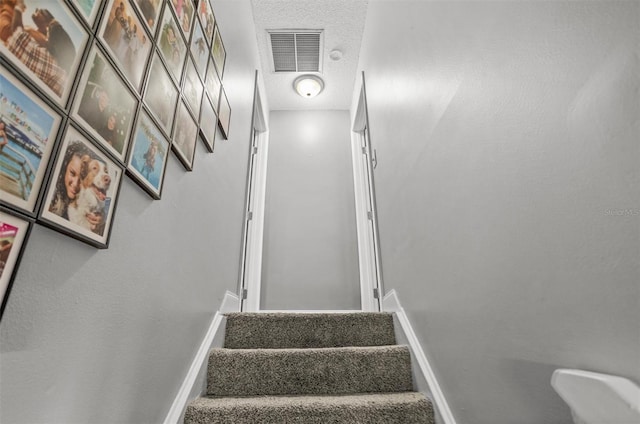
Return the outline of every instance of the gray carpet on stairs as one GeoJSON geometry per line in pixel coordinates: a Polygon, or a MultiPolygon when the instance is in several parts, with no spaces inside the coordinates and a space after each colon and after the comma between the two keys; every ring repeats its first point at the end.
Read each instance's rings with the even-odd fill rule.
{"type": "Polygon", "coordinates": [[[185,412],[184,424],[330,424],[431,424],[435,423],[432,403],[422,394],[413,392],[410,354],[407,347],[395,345],[392,313],[304,314],[278,313],[235,313],[227,315],[225,348],[210,350],[207,380],[207,396],[191,401],[185,412]]]}
{"type": "Polygon", "coordinates": [[[393,317],[391,313],[267,313],[231,313],[227,315],[225,339],[225,347],[233,349],[268,348],[312,348],[358,346],[375,346],[392,345],[396,344],[393,322],[393,317]]]}

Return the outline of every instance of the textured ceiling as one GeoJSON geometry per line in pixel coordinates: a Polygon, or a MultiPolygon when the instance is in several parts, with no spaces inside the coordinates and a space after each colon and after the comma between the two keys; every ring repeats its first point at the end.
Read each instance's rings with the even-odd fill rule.
{"type": "Polygon", "coordinates": [[[266,95],[271,110],[348,110],[350,106],[358,62],[358,58],[366,16],[368,0],[251,0],[262,67],[261,72],[265,83],[266,95]],[[324,29],[324,44],[322,54],[322,70],[320,74],[325,84],[324,92],[312,99],[299,97],[293,89],[293,81],[300,73],[289,72],[285,73],[273,73],[267,31],[274,29],[324,29]],[[338,48],[343,54],[341,61],[334,61],[329,58],[329,52],[338,48]]]}

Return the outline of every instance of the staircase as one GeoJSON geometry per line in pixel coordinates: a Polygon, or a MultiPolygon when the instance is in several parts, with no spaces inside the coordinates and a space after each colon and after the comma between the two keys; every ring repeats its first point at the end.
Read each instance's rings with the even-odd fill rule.
{"type": "Polygon", "coordinates": [[[192,401],[186,408],[184,424],[330,424],[431,424],[435,423],[432,404],[423,394],[413,392],[409,347],[396,345],[392,315],[387,313],[300,314],[289,313],[233,313],[227,315],[227,321],[224,348],[212,349],[208,357],[207,396],[192,401]]]}

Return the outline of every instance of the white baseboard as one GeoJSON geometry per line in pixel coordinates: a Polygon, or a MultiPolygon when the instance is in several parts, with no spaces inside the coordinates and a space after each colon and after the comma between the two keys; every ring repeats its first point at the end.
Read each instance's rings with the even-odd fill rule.
{"type": "Polygon", "coordinates": [[[298,314],[303,313],[310,313],[317,314],[328,313],[326,314],[335,313],[360,313],[366,311],[358,310],[260,310],[255,313],[294,313],[298,314]]]}
{"type": "Polygon", "coordinates": [[[406,314],[400,303],[399,299],[395,290],[391,290],[383,299],[383,312],[394,312],[401,327],[399,330],[403,332],[422,375],[428,386],[428,391],[431,396],[436,408],[436,419],[444,424],[457,424],[435,376],[432,368],[421,346],[406,314]]]}
{"type": "Polygon", "coordinates": [[[201,374],[204,366],[206,372],[207,355],[212,346],[213,342],[220,330],[224,330],[223,321],[223,314],[230,312],[236,312],[240,310],[240,300],[238,296],[228,291],[227,290],[224,297],[219,310],[215,314],[207,332],[193,360],[189,370],[165,419],[163,424],[176,424],[182,421],[183,414],[187,404],[192,399],[196,383],[201,374]]]}

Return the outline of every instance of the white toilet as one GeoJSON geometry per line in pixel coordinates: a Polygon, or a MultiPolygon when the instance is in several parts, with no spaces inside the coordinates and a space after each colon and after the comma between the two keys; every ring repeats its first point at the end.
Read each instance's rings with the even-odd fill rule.
{"type": "Polygon", "coordinates": [[[610,375],[571,369],[558,369],[552,375],[551,384],[563,400],[570,406],[575,424],[640,424],[640,387],[626,378],[610,375]]]}

